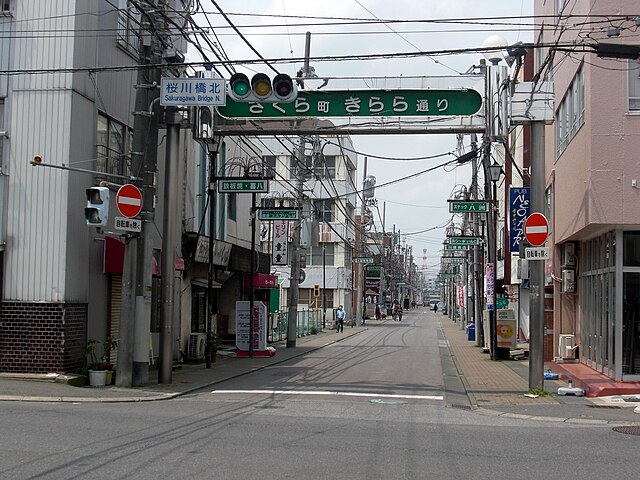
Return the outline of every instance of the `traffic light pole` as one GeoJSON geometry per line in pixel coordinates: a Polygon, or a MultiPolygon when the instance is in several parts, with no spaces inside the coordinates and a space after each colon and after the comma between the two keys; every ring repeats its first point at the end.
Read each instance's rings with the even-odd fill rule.
{"type": "MultiPolygon", "coordinates": [[[[296,347],[297,339],[297,308],[299,297],[300,270],[300,248],[301,220],[297,220],[294,225],[291,262],[290,285],[288,298],[289,304],[288,308],[287,327],[287,348],[292,348],[296,347]]],[[[302,208],[304,200],[304,194],[303,190],[304,184],[303,169],[305,154],[305,140],[302,135],[300,138],[296,162],[296,184],[295,191],[297,207],[302,208]]],[[[310,43],[311,33],[307,31],[305,46],[305,59],[301,77],[306,77],[309,71],[310,43]]]]}
{"type": "MultiPolygon", "coordinates": [[[[125,250],[122,281],[122,294],[120,328],[118,336],[118,358],[116,376],[116,385],[122,387],[141,386],[148,382],[148,371],[150,323],[150,307],[145,316],[145,305],[151,306],[151,246],[147,240],[150,236],[147,231],[153,223],[154,176],[156,169],[158,117],[152,113],[155,100],[159,94],[157,87],[161,73],[157,68],[153,69],[144,68],[144,65],[159,63],[159,41],[153,32],[153,26],[145,22],[141,27],[141,33],[145,35],[149,34],[152,40],[150,45],[143,46],[141,57],[142,66],[139,70],[137,78],[131,159],[133,172],[142,172],[143,214],[142,231],[140,236],[131,236],[125,243],[125,250]]],[[[156,14],[151,14],[142,18],[154,20],[156,14]]]]}

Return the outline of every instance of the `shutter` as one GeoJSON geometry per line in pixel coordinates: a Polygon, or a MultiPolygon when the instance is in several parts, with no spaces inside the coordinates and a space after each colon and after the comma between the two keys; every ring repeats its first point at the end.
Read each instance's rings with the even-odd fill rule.
{"type": "MultiPolygon", "coordinates": [[[[110,289],[110,304],[109,335],[119,338],[122,291],[122,274],[112,274],[110,281],[111,284],[110,289]]],[[[114,366],[117,362],[117,349],[111,351],[111,355],[110,361],[114,366]]]]}

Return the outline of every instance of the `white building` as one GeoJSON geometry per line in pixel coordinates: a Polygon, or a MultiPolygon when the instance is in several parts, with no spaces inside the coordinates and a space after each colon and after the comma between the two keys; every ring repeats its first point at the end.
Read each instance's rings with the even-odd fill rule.
{"type": "MultiPolygon", "coordinates": [[[[326,305],[327,313],[342,303],[350,317],[351,313],[353,284],[352,261],[355,238],[356,178],[357,160],[350,137],[325,136],[312,138],[305,142],[305,156],[304,165],[298,165],[293,153],[299,149],[299,141],[263,139],[266,170],[275,173],[275,179],[264,205],[277,206],[281,200],[285,206],[293,205],[292,199],[296,196],[296,175],[299,169],[303,168],[304,184],[303,191],[307,201],[302,215],[306,220],[314,217],[319,220],[317,229],[312,226],[313,222],[305,220],[303,224],[302,239],[304,247],[304,281],[300,283],[299,308],[322,307],[322,292],[319,297],[314,297],[314,285],[326,290],[326,305]]],[[[281,278],[281,309],[288,304],[288,291],[291,272],[288,266],[274,266],[272,271],[281,278]]],[[[261,226],[263,251],[268,252],[271,227],[267,221],[261,226]]],[[[292,233],[293,222],[289,224],[292,233]]],[[[326,318],[331,319],[329,312],[326,318]]]]}

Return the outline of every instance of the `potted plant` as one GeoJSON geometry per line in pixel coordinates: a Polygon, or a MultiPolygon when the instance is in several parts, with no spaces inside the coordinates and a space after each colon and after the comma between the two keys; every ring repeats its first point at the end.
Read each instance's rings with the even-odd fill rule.
{"type": "Polygon", "coordinates": [[[118,346],[118,341],[117,337],[113,336],[108,336],[105,340],[103,347],[104,354],[102,358],[104,366],[107,371],[106,385],[111,385],[113,381],[114,371],[114,367],[111,361],[111,355],[112,351],[116,350],[118,346]]]}
{"type": "Polygon", "coordinates": [[[96,351],[99,341],[94,339],[88,339],[86,346],[86,353],[90,358],[90,362],[88,366],[89,380],[91,386],[106,386],[106,379],[107,371],[103,362],[98,360],[96,351]]]}

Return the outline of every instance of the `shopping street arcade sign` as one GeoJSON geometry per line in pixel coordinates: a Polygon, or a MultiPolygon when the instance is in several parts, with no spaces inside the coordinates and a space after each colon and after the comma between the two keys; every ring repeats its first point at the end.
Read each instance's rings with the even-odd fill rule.
{"type": "Polygon", "coordinates": [[[490,201],[466,201],[448,200],[449,208],[449,213],[487,213],[489,210],[490,201]]]}
{"type": "Polygon", "coordinates": [[[311,117],[315,118],[334,117],[428,116],[447,116],[472,115],[478,112],[482,105],[482,96],[474,89],[426,90],[347,90],[325,91],[301,91],[294,102],[285,104],[275,103],[256,103],[236,102],[228,97],[226,105],[218,107],[218,113],[224,118],[290,118],[311,117]]]}
{"type": "Polygon", "coordinates": [[[284,209],[274,208],[264,209],[260,208],[258,211],[258,220],[299,220],[299,209],[284,209]]]}
{"type": "Polygon", "coordinates": [[[230,180],[218,180],[218,193],[268,193],[269,189],[269,182],[265,179],[255,179],[251,180],[241,179],[234,179],[230,180]]]}

